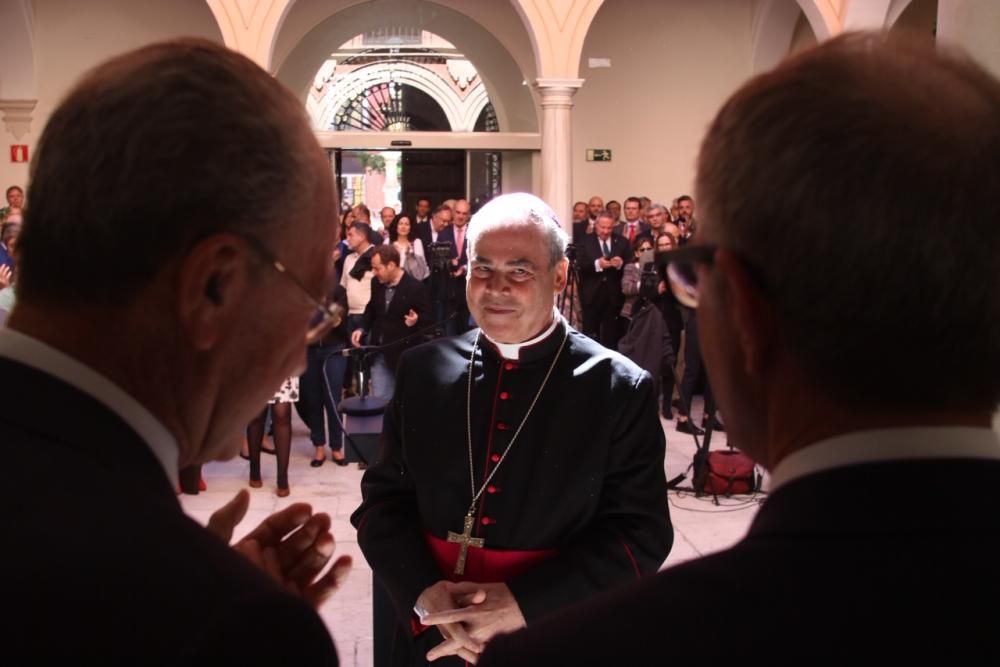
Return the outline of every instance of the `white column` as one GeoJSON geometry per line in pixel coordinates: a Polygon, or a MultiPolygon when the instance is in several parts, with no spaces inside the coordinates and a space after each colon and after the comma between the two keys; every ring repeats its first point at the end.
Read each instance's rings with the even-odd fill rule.
{"type": "Polygon", "coordinates": [[[401,158],[401,152],[397,151],[383,151],[382,155],[385,160],[385,181],[383,187],[384,205],[394,208],[398,213],[402,212],[400,200],[400,185],[397,175],[397,170],[398,164],[401,158]]]}
{"type": "Polygon", "coordinates": [[[541,161],[541,198],[547,202],[557,214],[568,233],[572,233],[572,165],[573,161],[571,112],[573,104],[572,98],[583,83],[583,79],[546,79],[537,79],[536,86],[541,96],[542,116],[541,136],[542,140],[541,161]]]}
{"type": "Polygon", "coordinates": [[[971,56],[994,75],[1000,77],[1000,12],[1000,2],[977,0],[938,0],[937,38],[941,43],[958,45],[968,51],[971,56]]]}

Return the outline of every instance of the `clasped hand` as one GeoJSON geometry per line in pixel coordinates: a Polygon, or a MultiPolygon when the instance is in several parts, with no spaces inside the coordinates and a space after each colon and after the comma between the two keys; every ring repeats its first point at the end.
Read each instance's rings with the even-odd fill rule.
{"type": "Polygon", "coordinates": [[[430,661],[450,655],[456,655],[471,663],[475,663],[487,642],[498,634],[512,632],[527,626],[517,601],[505,583],[485,583],[440,581],[425,590],[417,600],[417,605],[429,612],[421,621],[424,625],[436,625],[446,640],[429,651],[426,657],[430,661]]]}
{"type": "MultiPolygon", "coordinates": [[[[333,557],[335,544],[330,528],[331,522],[329,515],[322,513],[314,514],[310,505],[303,503],[296,503],[267,517],[260,525],[234,544],[233,548],[266,572],[288,591],[299,596],[316,609],[341,586],[351,566],[351,557],[340,556],[326,573],[320,576],[323,570],[333,557]]],[[[212,515],[207,524],[209,530],[228,543],[235,527],[244,517],[249,505],[249,493],[242,489],[232,500],[212,515]]]]}

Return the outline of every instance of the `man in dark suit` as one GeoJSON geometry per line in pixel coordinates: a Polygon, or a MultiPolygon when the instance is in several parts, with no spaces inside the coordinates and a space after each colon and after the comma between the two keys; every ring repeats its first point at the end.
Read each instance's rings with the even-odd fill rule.
{"type": "Polygon", "coordinates": [[[377,354],[372,364],[373,394],[388,399],[392,397],[395,384],[394,378],[399,358],[403,351],[422,341],[413,338],[401,344],[396,344],[414,334],[418,325],[424,326],[430,323],[430,304],[425,286],[404,271],[400,265],[400,254],[394,245],[386,244],[378,248],[372,257],[372,271],[371,298],[365,310],[363,328],[353,332],[351,342],[356,347],[360,347],[363,334],[370,331],[369,344],[378,347],[391,346],[377,354]]]}
{"type": "Polygon", "coordinates": [[[760,650],[773,660],[795,655],[904,661],[935,655],[996,655],[995,607],[1000,588],[996,559],[1000,538],[1000,441],[989,425],[1000,400],[1000,266],[993,251],[1000,246],[1000,113],[1000,82],[968,58],[897,33],[862,33],[841,36],[783,62],[776,70],[749,81],[722,107],[703,141],[696,182],[704,217],[694,244],[675,254],[675,292],[698,309],[702,352],[732,441],[772,473],[770,494],[743,540],[728,550],[674,567],[628,590],[590,603],[519,635],[493,641],[481,665],[608,664],[665,664],[685,660],[715,663],[760,650]],[[845,237],[842,226],[844,197],[859,211],[877,211],[845,237]],[[963,234],[937,235],[942,224],[962,226],[963,234]]]}
{"type": "Polygon", "coordinates": [[[623,236],[630,244],[634,243],[635,239],[641,236],[648,238],[652,241],[651,226],[641,218],[642,211],[640,198],[634,197],[630,197],[625,200],[623,209],[625,217],[625,220],[617,224],[614,229],[614,233],[623,236]]]}
{"type": "Polygon", "coordinates": [[[344,573],[345,559],[317,579],[334,552],[329,518],[300,503],[272,516],[234,550],[226,544],[249,501],[245,491],[213,517],[207,530],[185,515],[174,493],[179,468],[237,455],[244,426],[281,383],[304,366],[307,327],[317,310],[315,299],[329,282],[337,200],[326,161],[296,97],[250,60],[211,41],[186,40],[157,44],[115,58],[88,73],[48,119],[32,169],[33,198],[19,248],[18,302],[0,338],[0,374],[8,387],[0,430],[9,477],[0,488],[0,502],[10,510],[0,543],[7,573],[3,597],[11,609],[0,629],[5,652],[45,663],[61,656],[140,659],[151,664],[198,663],[210,658],[231,662],[281,661],[298,654],[303,661],[335,665],[337,652],[314,609],[344,573]]]}
{"type": "Polygon", "coordinates": [[[618,340],[618,317],[625,300],[621,285],[624,264],[631,260],[632,252],[627,240],[621,236],[613,233],[614,219],[610,213],[604,212],[598,216],[594,234],[585,236],[579,251],[580,295],[583,312],[583,324],[584,332],[610,349],[616,349],[618,340]]]}
{"type": "Polygon", "coordinates": [[[455,313],[454,318],[450,320],[446,329],[449,335],[457,335],[463,333],[469,329],[469,312],[465,292],[466,274],[468,261],[466,236],[471,210],[469,202],[464,199],[460,199],[455,202],[453,210],[453,223],[444,229],[441,233],[438,241],[450,243],[452,247],[450,258],[451,263],[449,292],[451,301],[451,312],[455,313]]]}

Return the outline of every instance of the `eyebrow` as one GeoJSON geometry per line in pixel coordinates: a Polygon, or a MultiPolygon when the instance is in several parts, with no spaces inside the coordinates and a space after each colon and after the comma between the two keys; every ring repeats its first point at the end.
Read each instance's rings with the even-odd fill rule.
{"type": "MultiPolygon", "coordinates": [[[[518,259],[512,260],[505,263],[505,266],[516,267],[526,267],[535,268],[535,264],[526,258],[520,258],[518,259]]],[[[493,264],[492,260],[486,257],[477,255],[471,260],[475,263],[484,264],[493,264]]]]}

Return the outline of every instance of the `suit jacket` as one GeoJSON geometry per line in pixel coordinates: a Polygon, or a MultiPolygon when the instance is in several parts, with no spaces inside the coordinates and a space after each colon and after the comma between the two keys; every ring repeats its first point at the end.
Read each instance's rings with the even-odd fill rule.
{"type": "Polygon", "coordinates": [[[601,299],[609,303],[611,307],[621,308],[624,298],[621,287],[621,283],[624,267],[632,260],[633,254],[627,239],[613,233],[609,239],[612,257],[618,256],[624,261],[621,269],[610,267],[598,272],[595,267],[595,261],[603,255],[597,234],[586,235],[580,245],[578,262],[580,278],[580,291],[581,301],[584,307],[597,303],[601,299]]]}
{"type": "MultiPolygon", "coordinates": [[[[583,239],[588,235],[587,231],[590,225],[590,219],[586,219],[579,222],[574,222],[572,226],[572,239],[573,243],[578,245],[582,243],[583,239]]],[[[590,233],[592,236],[593,232],[590,233]]]]}
{"type": "Polygon", "coordinates": [[[431,241],[431,225],[429,217],[426,221],[418,221],[415,214],[411,218],[413,231],[411,233],[411,237],[418,238],[421,240],[426,250],[431,241]]]}
{"type": "MultiPolygon", "coordinates": [[[[652,239],[652,228],[648,223],[640,221],[639,220],[636,238],[641,236],[645,236],[652,239]]],[[[624,221],[620,221],[613,229],[613,233],[628,239],[627,235],[628,223],[624,221]]]]}
{"type": "Polygon", "coordinates": [[[33,661],[48,662],[57,656],[97,656],[105,660],[129,656],[151,664],[192,664],[220,655],[227,661],[253,663],[265,655],[286,659],[290,651],[320,664],[337,665],[336,653],[329,635],[317,614],[302,601],[287,594],[266,575],[183,512],[166,474],[150,449],[125,422],[99,402],[58,379],[13,361],[0,358],[0,375],[8,388],[0,418],[0,443],[9,475],[0,488],[0,501],[7,510],[0,542],[4,555],[4,600],[12,612],[0,626],[0,640],[7,656],[30,655],[33,661]]]}
{"type": "MultiPolygon", "coordinates": [[[[452,250],[449,257],[454,260],[458,260],[457,267],[467,267],[468,263],[468,224],[466,227],[461,250],[456,248],[456,243],[455,230],[453,225],[449,225],[439,233],[438,242],[446,242],[452,244],[452,250]]],[[[466,278],[464,272],[461,276],[452,276],[452,283],[450,292],[453,302],[461,308],[465,306],[466,302],[466,295],[465,288],[466,278]]]]}
{"type": "MultiPolygon", "coordinates": [[[[370,342],[374,345],[386,345],[407,337],[432,323],[429,298],[426,287],[419,281],[404,272],[403,276],[397,285],[393,297],[387,310],[385,304],[386,287],[373,276],[371,284],[371,297],[364,313],[364,330],[371,332],[370,342]],[[406,326],[404,316],[412,308],[418,315],[418,323],[412,328],[406,326]]],[[[405,343],[393,346],[384,352],[386,363],[390,370],[395,371],[399,358],[403,351],[418,344],[420,340],[415,338],[405,343]]]]}
{"type": "Polygon", "coordinates": [[[600,598],[523,631],[492,641],[478,665],[543,665],[672,664],[690,657],[717,663],[737,656],[778,659],[794,655],[871,659],[873,653],[899,662],[902,656],[949,654],[997,655],[995,602],[1000,594],[1000,573],[996,567],[1000,530],[996,517],[1000,514],[1000,462],[954,459],[874,463],[830,470],[789,482],[765,500],[746,537],[733,548],[667,569],[651,579],[600,598]]]}
{"type": "MultiPolygon", "coordinates": [[[[656,571],[669,551],[673,536],[666,500],[663,433],[655,408],[653,380],[629,361],[561,323],[552,334],[536,345],[522,349],[519,361],[504,361],[488,340],[481,338],[476,352],[471,415],[477,489],[494,467],[523,419],[566,334],[568,338],[545,389],[478,506],[473,536],[485,538],[487,549],[558,551],[506,581],[529,624],[558,609],[656,571]]],[[[448,531],[460,530],[471,499],[466,431],[466,382],[475,331],[457,337],[435,341],[406,352],[400,363],[395,394],[386,413],[379,460],[367,470],[362,481],[363,503],[350,519],[358,529],[358,542],[379,581],[383,582],[398,611],[397,631],[408,636],[414,601],[427,586],[450,576],[454,561],[439,564],[429,546],[429,537],[445,540],[448,531]]],[[[465,575],[476,581],[491,580],[470,566],[465,575]]],[[[419,656],[434,644],[413,649],[419,656]]]]}

